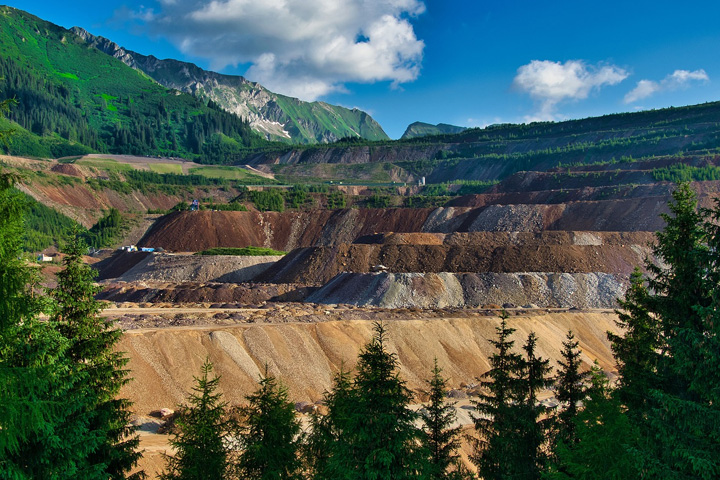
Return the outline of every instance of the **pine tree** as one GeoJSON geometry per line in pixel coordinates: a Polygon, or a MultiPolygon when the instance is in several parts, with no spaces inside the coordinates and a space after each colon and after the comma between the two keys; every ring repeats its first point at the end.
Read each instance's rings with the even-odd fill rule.
{"type": "Polygon", "coordinates": [[[166,456],[167,464],[166,471],[159,477],[163,480],[220,480],[228,478],[230,472],[229,459],[229,445],[228,436],[230,428],[225,409],[226,403],[221,400],[221,394],[216,392],[220,377],[209,378],[214,366],[207,359],[201,368],[201,377],[195,377],[195,385],[189,399],[189,405],[181,408],[174,423],[178,431],[169,442],[176,452],[175,456],[166,456]]]}
{"type": "Polygon", "coordinates": [[[588,373],[579,371],[581,366],[579,344],[572,331],[568,331],[566,339],[563,343],[563,349],[561,353],[563,360],[558,361],[560,368],[555,379],[556,392],[555,396],[559,403],[559,411],[556,416],[556,425],[557,431],[554,441],[561,441],[569,445],[576,443],[575,421],[580,403],[586,396],[586,388],[585,383],[588,373]]]}
{"type": "Polygon", "coordinates": [[[300,436],[301,428],[295,414],[294,405],[289,401],[286,388],[279,385],[274,376],[269,375],[266,368],[265,376],[260,381],[259,389],[247,397],[249,405],[240,409],[243,421],[238,434],[239,441],[242,451],[239,456],[237,467],[240,477],[249,480],[291,480],[300,478],[301,462],[299,455],[301,440],[300,436]]]}
{"type": "Polygon", "coordinates": [[[369,479],[392,479],[397,480],[422,477],[424,469],[424,453],[418,444],[422,432],[414,425],[419,415],[408,408],[412,399],[412,394],[397,373],[398,362],[395,354],[386,351],[386,331],[383,323],[378,322],[374,324],[375,335],[360,353],[356,374],[352,387],[356,404],[348,416],[346,427],[342,432],[346,442],[351,446],[350,457],[336,459],[358,474],[350,478],[369,479]]]}
{"type": "Polygon", "coordinates": [[[427,470],[427,478],[441,480],[459,480],[468,476],[457,453],[460,446],[461,426],[452,427],[456,420],[454,403],[446,403],[447,394],[446,389],[446,381],[441,375],[441,371],[435,358],[431,379],[428,381],[430,389],[425,392],[429,397],[429,402],[421,412],[424,434],[422,441],[424,448],[429,455],[427,470]]]}
{"type": "Polygon", "coordinates": [[[485,380],[480,383],[489,393],[481,394],[475,406],[480,415],[474,419],[475,428],[480,438],[475,439],[475,451],[470,459],[477,465],[480,477],[488,480],[513,478],[515,472],[512,463],[516,454],[516,420],[514,416],[513,405],[517,399],[516,375],[523,357],[511,351],[515,342],[509,339],[515,330],[507,325],[508,313],[502,312],[500,326],[496,328],[498,338],[489,342],[498,350],[489,358],[491,368],[484,376],[485,380]]]}
{"type": "MultiPolygon", "coordinates": [[[[122,386],[128,382],[127,372],[124,368],[128,360],[114,348],[122,335],[122,331],[114,327],[113,322],[98,316],[103,306],[94,297],[100,289],[93,282],[97,272],[84,263],[82,257],[87,249],[76,230],[64,250],[63,269],[58,275],[58,286],[50,293],[55,302],[53,318],[59,331],[70,343],[66,353],[72,363],[72,372],[78,379],[74,390],[82,406],[78,413],[80,418],[69,419],[70,423],[80,420],[88,426],[82,449],[87,452],[81,464],[81,473],[89,478],[101,478],[122,479],[136,465],[141,455],[137,450],[139,439],[133,435],[134,429],[129,426],[130,412],[130,401],[117,397],[122,386]]],[[[130,477],[138,479],[144,476],[141,471],[130,477]]]]}

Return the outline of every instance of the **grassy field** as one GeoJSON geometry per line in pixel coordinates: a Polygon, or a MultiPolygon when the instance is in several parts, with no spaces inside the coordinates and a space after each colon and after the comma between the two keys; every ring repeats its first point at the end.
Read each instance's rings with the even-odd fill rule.
{"type": "Polygon", "coordinates": [[[180,175],[183,174],[182,165],[178,164],[156,163],[149,163],[148,166],[150,170],[156,173],[165,174],[169,173],[172,174],[176,174],[180,175]]]}
{"type": "MultiPolygon", "coordinates": [[[[221,178],[231,180],[261,179],[262,177],[252,174],[241,168],[221,166],[209,166],[205,167],[190,168],[189,172],[191,174],[204,176],[210,178],[221,178]]],[[[268,180],[269,184],[273,182],[268,180]]]]}
{"type": "Polygon", "coordinates": [[[109,172],[122,172],[129,171],[134,169],[131,165],[111,159],[97,158],[93,158],[91,159],[83,159],[75,162],[77,165],[95,168],[105,170],[109,172]]]}

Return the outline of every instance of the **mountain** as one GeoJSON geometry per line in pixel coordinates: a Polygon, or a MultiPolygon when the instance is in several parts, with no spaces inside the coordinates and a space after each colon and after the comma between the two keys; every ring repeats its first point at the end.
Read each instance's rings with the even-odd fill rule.
{"type": "Polygon", "coordinates": [[[440,123],[436,125],[432,125],[424,122],[416,122],[409,125],[400,140],[432,135],[453,134],[462,132],[468,128],[440,123]]]}
{"type": "Polygon", "coordinates": [[[260,147],[267,144],[244,120],[196,97],[163,87],[144,74],[90,46],[73,32],[12,7],[0,7],[0,94],[18,100],[8,114],[8,120],[15,122],[16,133],[8,149],[11,154],[44,157],[56,157],[81,154],[94,151],[123,154],[177,156],[209,163],[223,161],[249,147],[260,147]]]}
{"type": "Polygon", "coordinates": [[[366,113],[357,109],[350,109],[321,102],[306,102],[271,92],[258,83],[252,82],[240,76],[226,75],[204,70],[194,64],[170,59],[161,60],[153,56],[146,56],[126,49],[103,37],[93,35],[80,27],[72,27],[72,31],[85,40],[88,44],[136,69],[141,71],[165,87],[176,89],[207,101],[211,100],[226,110],[248,120],[252,128],[267,139],[295,143],[322,143],[333,142],[345,137],[359,137],[370,140],[388,140],[387,136],[379,124],[366,113]]]}

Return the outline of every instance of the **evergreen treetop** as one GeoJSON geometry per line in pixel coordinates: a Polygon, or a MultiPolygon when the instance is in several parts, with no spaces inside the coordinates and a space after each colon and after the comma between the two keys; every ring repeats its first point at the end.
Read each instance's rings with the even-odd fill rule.
{"type": "Polygon", "coordinates": [[[201,369],[201,377],[195,377],[195,385],[189,399],[189,405],[180,408],[175,421],[177,432],[169,442],[176,452],[174,456],[166,456],[167,464],[166,471],[159,477],[163,480],[222,480],[228,477],[231,472],[229,460],[229,439],[230,424],[226,416],[226,403],[222,401],[220,393],[216,392],[220,379],[216,376],[210,377],[213,367],[207,358],[201,369]]]}
{"type": "Polygon", "coordinates": [[[424,391],[430,400],[421,412],[424,435],[421,440],[428,455],[427,478],[435,480],[458,480],[467,477],[467,473],[462,465],[461,460],[457,452],[460,447],[462,426],[453,426],[456,420],[455,403],[446,403],[447,395],[446,389],[447,381],[443,378],[436,357],[429,382],[429,390],[424,391]]]}
{"type": "MultiPolygon", "coordinates": [[[[129,471],[136,465],[141,455],[137,448],[140,440],[134,435],[134,428],[129,426],[131,401],[118,397],[121,387],[129,381],[126,366],[128,359],[114,349],[122,335],[122,331],[114,326],[112,320],[98,316],[104,306],[94,298],[100,289],[93,282],[97,272],[82,261],[87,248],[76,229],[64,249],[63,270],[58,273],[58,286],[49,293],[53,301],[53,319],[59,331],[69,342],[67,354],[72,364],[72,371],[79,379],[74,389],[82,400],[81,420],[87,423],[88,433],[84,441],[84,448],[88,450],[83,467],[88,471],[97,471],[100,478],[124,479],[129,471]]],[[[141,471],[130,477],[137,479],[145,476],[141,471]]]]}
{"type": "Polygon", "coordinates": [[[295,413],[294,405],[289,401],[287,389],[279,384],[274,376],[269,374],[266,367],[265,376],[260,380],[258,390],[246,397],[250,404],[239,409],[243,420],[238,433],[239,442],[241,450],[236,467],[241,478],[251,480],[291,480],[301,478],[301,460],[299,456],[301,441],[301,428],[295,413]]]}

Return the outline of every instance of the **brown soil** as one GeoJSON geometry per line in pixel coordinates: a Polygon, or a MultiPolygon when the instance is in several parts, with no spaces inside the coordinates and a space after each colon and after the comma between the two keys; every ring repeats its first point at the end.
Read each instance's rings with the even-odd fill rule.
{"type": "MultiPolygon", "coordinates": [[[[343,244],[330,247],[313,247],[295,250],[257,277],[256,281],[282,283],[324,284],[341,272],[368,273],[383,265],[388,272],[420,273],[459,272],[555,272],[578,273],[602,272],[629,275],[635,267],[643,265],[645,256],[650,254],[648,243],[654,238],[647,232],[628,233],[564,232],[546,232],[541,234],[494,232],[455,234],[444,236],[443,244],[407,244],[397,242],[395,237],[390,236],[391,242],[382,244],[343,244]]],[[[430,237],[436,241],[441,237],[430,237]]]]}
{"type": "Polygon", "coordinates": [[[270,212],[215,212],[205,211],[173,213],[159,219],[140,242],[142,246],[161,247],[169,251],[199,251],[213,247],[244,247],[250,245],[267,247],[288,251],[295,248],[316,245],[333,245],[339,243],[350,243],[358,237],[379,232],[420,232],[432,209],[347,209],[337,210],[270,212]]]}
{"type": "Polygon", "coordinates": [[[82,170],[82,169],[75,165],[71,164],[57,164],[49,169],[53,172],[71,176],[82,178],[84,179],[86,175],[82,170]]]}

